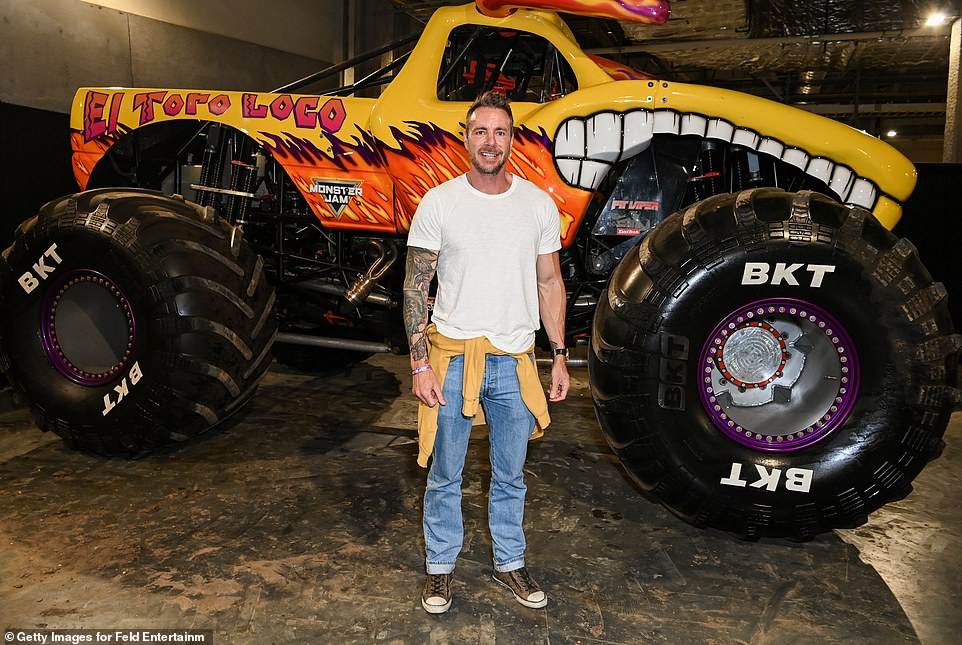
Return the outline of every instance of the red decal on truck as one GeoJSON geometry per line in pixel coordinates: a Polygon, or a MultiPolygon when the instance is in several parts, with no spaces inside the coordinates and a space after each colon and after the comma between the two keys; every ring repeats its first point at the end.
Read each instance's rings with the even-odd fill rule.
{"type": "Polygon", "coordinates": [[[88,142],[98,137],[116,132],[119,114],[125,93],[120,92],[109,95],[105,93],[91,91],[86,94],[84,102],[84,133],[85,141],[88,142]],[[105,119],[104,112],[109,102],[109,112],[105,119]]]}
{"type": "Polygon", "coordinates": [[[270,99],[269,103],[261,101],[261,96],[256,93],[244,93],[242,103],[242,117],[260,119],[270,116],[280,121],[288,120],[293,113],[295,127],[302,129],[315,129],[319,125],[330,134],[340,130],[346,117],[346,112],[342,100],[338,98],[329,99],[318,109],[319,97],[313,96],[303,96],[295,99],[289,94],[275,95],[264,95],[265,99],[270,99]]]}

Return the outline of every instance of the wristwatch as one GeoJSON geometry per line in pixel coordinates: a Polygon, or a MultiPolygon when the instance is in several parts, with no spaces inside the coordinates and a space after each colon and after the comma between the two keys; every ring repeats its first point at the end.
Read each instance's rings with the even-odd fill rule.
{"type": "Polygon", "coordinates": [[[569,352],[567,348],[553,348],[553,357],[561,356],[567,361],[569,358],[569,352]]]}

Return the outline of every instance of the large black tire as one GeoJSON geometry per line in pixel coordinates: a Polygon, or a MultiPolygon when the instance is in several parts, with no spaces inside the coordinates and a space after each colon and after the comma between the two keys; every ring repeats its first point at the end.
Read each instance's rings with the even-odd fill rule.
{"type": "Polygon", "coordinates": [[[590,380],[597,414],[608,441],[641,488],[689,523],[728,530],[748,539],[769,535],[803,540],[830,529],[857,526],[885,502],[904,497],[923,466],[942,451],[942,435],[960,392],[955,388],[960,338],[953,334],[943,286],[932,281],[911,244],[890,234],[866,210],[846,208],[817,193],[760,189],[708,199],[664,220],[618,265],[596,311],[589,360],[590,380]]]}
{"type": "Polygon", "coordinates": [[[273,287],[266,282],[261,258],[251,251],[240,233],[210,209],[155,192],[135,189],[104,189],[84,192],[47,203],[37,216],[21,224],[0,265],[0,367],[28,403],[39,427],[59,434],[70,447],[108,455],[137,455],[195,435],[223,421],[250,398],[271,360],[270,349],[276,330],[273,287]]]}

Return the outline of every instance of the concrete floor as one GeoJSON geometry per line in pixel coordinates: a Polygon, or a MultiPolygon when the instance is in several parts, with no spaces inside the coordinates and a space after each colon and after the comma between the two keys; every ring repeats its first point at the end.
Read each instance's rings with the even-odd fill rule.
{"type": "Polygon", "coordinates": [[[305,374],[275,365],[251,406],[231,424],[174,451],[134,461],[110,460],[72,452],[34,427],[22,409],[0,413],[0,628],[211,628],[220,643],[958,643],[962,632],[962,511],[957,500],[962,462],[962,416],[956,415],[946,435],[947,451],[921,473],[910,496],[875,513],[864,527],[827,534],[803,545],[773,539],[747,544],[720,532],[694,529],[639,495],[609,452],[594,418],[584,370],[573,370],[574,394],[552,410],[554,421],[545,438],[532,444],[527,468],[529,489],[527,527],[529,568],[547,589],[551,601],[543,611],[523,608],[490,579],[490,542],[485,530],[486,440],[480,431],[472,442],[465,478],[466,546],[454,578],[454,606],[448,614],[430,617],[419,606],[422,565],[420,511],[424,474],[415,464],[414,400],[408,393],[407,358],[380,355],[347,370],[324,375],[305,374]]]}

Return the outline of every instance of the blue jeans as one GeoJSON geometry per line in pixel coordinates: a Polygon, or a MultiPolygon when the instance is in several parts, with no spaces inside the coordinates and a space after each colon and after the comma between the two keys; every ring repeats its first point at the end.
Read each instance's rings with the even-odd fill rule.
{"type": "MultiPolygon", "coordinates": [[[[516,357],[487,354],[480,396],[489,430],[490,444],[491,479],[488,510],[495,571],[507,572],[524,566],[525,539],[522,528],[526,487],[523,475],[527,444],[534,427],[534,418],[521,399],[516,357]]],[[[462,499],[462,475],[471,431],[472,419],[462,414],[462,393],[463,355],[451,359],[443,387],[443,395],[447,404],[439,408],[438,429],[424,497],[423,526],[426,549],[427,574],[443,574],[452,572],[463,544],[462,499]]]]}

